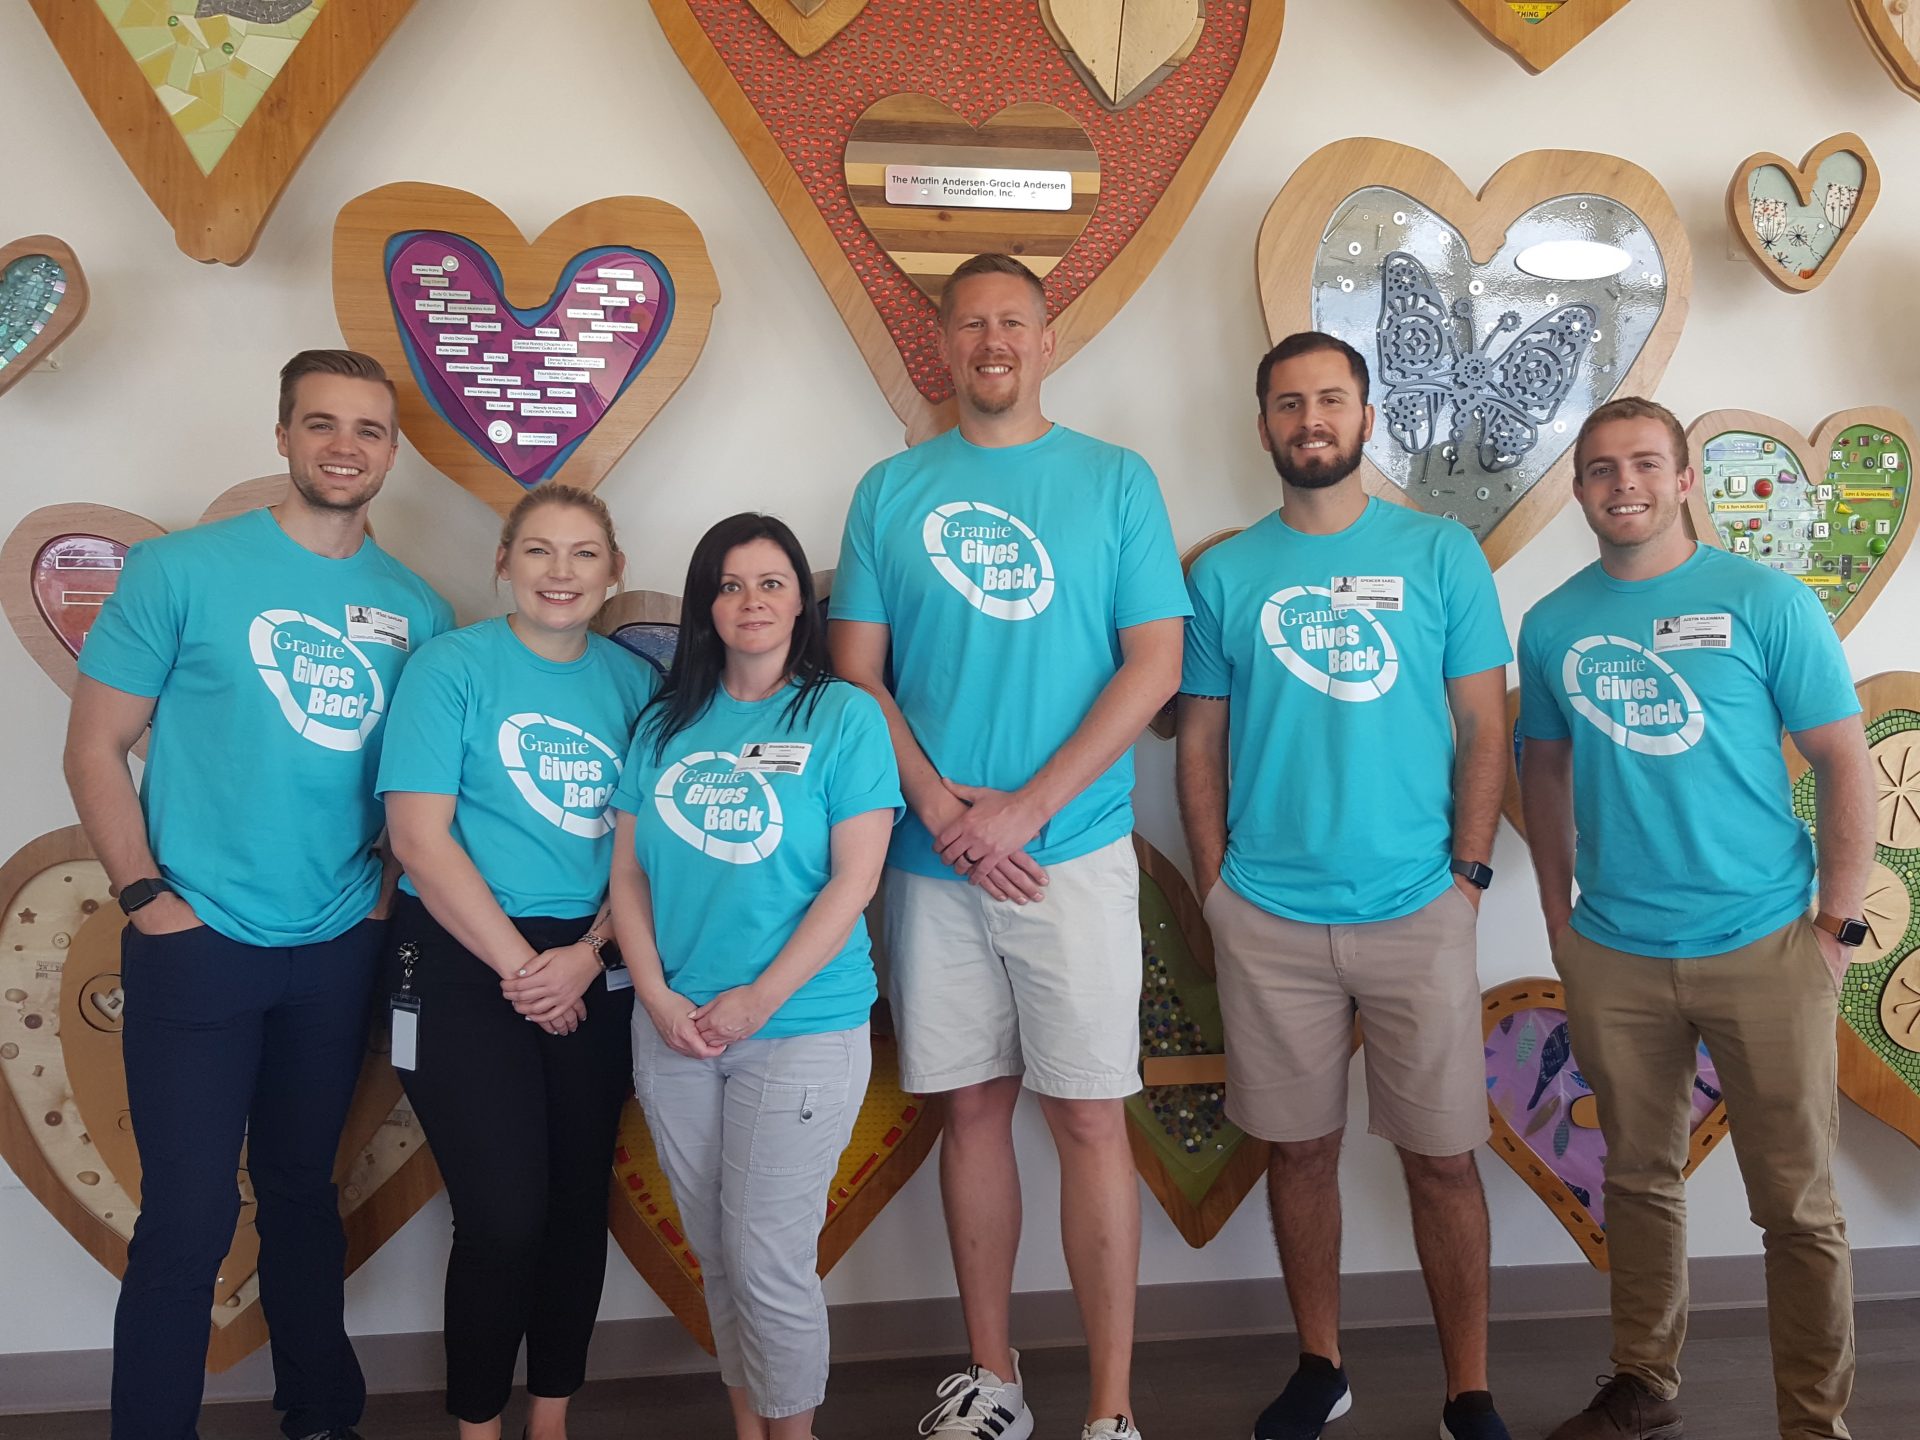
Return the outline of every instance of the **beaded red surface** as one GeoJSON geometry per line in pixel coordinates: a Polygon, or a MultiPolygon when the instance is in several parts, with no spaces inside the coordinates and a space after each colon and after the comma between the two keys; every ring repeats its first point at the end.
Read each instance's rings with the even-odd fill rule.
{"type": "Polygon", "coordinates": [[[1098,103],[1047,31],[1034,0],[875,0],[823,49],[802,60],[741,0],[688,0],[689,9],[768,129],[821,214],[884,322],[918,391],[936,405],[952,396],[953,384],[938,350],[934,307],[889,259],[858,218],[846,194],[842,162],[848,134],[869,105],[889,95],[911,91],[934,96],[977,126],[1020,100],[1049,100],[1080,120],[1101,159],[1102,198],[1083,234],[1045,282],[1050,314],[1057,315],[1079,297],[1146,221],[1205,127],[1229,82],[1242,50],[1248,13],[1244,0],[1208,0],[1203,35],[1191,56],[1145,97],[1119,112],[1098,103]]]}

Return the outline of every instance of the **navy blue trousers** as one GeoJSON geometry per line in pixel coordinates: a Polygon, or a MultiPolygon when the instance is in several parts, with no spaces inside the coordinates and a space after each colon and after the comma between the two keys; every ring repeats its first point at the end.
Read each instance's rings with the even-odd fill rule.
{"type": "Polygon", "coordinates": [[[142,1168],[141,1204],[115,1317],[112,1440],[196,1440],[215,1282],[240,1214],[238,1176],[243,1140],[256,1207],[261,1302],[270,1332],[277,1408],[285,1435],[297,1438],[358,1422],[366,1387],[343,1321],[345,1241],[331,1172],[365,1049],[370,1001],[386,926],[370,919],[329,942],[286,948],[249,947],[205,927],[151,938],[128,926],[121,937],[125,1017],[122,1039],[130,1107],[142,1168]]]}

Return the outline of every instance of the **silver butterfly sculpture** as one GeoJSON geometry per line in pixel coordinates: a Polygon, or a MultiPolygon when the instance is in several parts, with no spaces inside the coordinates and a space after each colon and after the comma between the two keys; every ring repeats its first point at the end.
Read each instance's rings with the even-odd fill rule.
{"type": "Polygon", "coordinates": [[[1434,444],[1442,411],[1451,408],[1451,444],[1458,455],[1470,427],[1476,427],[1480,469],[1490,473],[1511,469],[1536,445],[1541,427],[1551,422],[1577,380],[1582,361],[1596,334],[1598,314],[1589,304],[1566,304],[1528,328],[1496,358],[1490,352],[1497,336],[1521,329],[1521,316],[1509,310],[1477,347],[1471,300],[1462,297],[1449,310],[1425,265],[1411,254],[1395,251],[1382,264],[1382,305],[1377,334],[1378,371],[1388,390],[1379,406],[1392,436],[1409,454],[1422,454],[1434,444]]]}

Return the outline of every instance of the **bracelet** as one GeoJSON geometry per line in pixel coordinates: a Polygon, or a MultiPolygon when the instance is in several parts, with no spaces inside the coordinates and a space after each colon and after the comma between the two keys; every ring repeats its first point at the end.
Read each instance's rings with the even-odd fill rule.
{"type": "Polygon", "coordinates": [[[607,968],[607,961],[604,950],[608,942],[607,938],[598,934],[596,930],[590,928],[580,939],[578,943],[584,944],[593,951],[596,959],[603,970],[607,968]]]}

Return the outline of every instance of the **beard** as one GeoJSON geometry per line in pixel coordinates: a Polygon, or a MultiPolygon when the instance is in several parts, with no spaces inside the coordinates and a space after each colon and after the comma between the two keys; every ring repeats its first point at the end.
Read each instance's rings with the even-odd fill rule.
{"type": "Polygon", "coordinates": [[[314,510],[347,513],[360,509],[370,502],[378,492],[384,481],[384,475],[373,477],[363,476],[361,489],[350,495],[329,494],[327,490],[313,482],[311,473],[300,467],[289,467],[289,481],[308,506],[314,510]]]}
{"type": "Polygon", "coordinates": [[[1329,488],[1342,482],[1356,471],[1362,459],[1363,445],[1357,438],[1351,449],[1343,451],[1336,448],[1329,456],[1298,466],[1289,460],[1286,447],[1275,445],[1269,452],[1276,472],[1287,486],[1307,490],[1329,488]]]}
{"type": "Polygon", "coordinates": [[[983,394],[980,388],[971,382],[971,377],[960,385],[968,405],[977,414],[993,416],[1005,413],[1013,408],[1020,400],[1019,386],[1015,385],[990,395],[983,394]]]}

